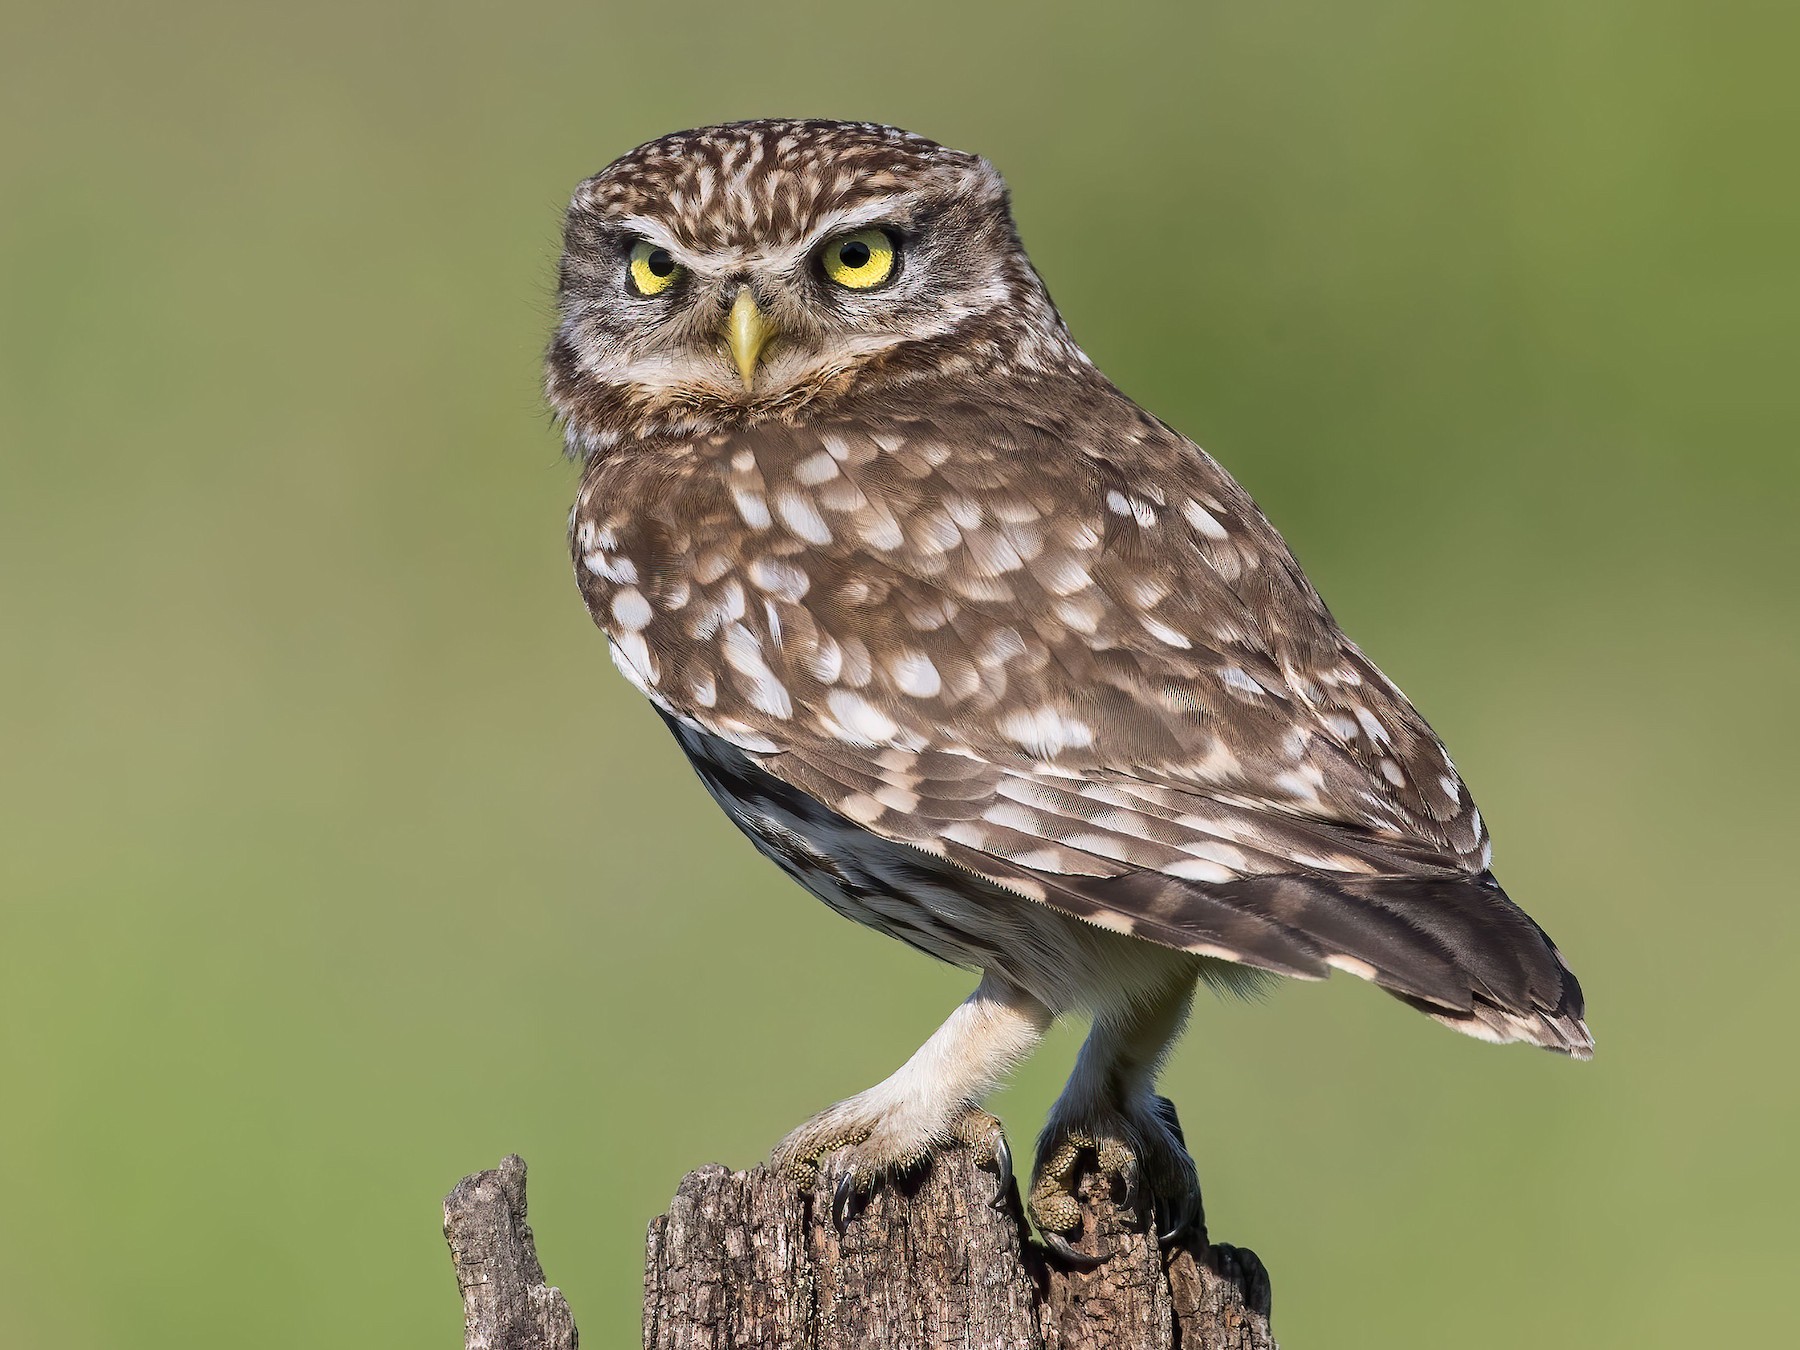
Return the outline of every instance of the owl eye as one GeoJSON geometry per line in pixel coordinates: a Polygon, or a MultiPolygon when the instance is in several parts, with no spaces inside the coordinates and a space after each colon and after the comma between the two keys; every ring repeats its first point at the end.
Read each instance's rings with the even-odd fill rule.
{"type": "Polygon", "coordinates": [[[898,255],[893,238],[884,230],[872,227],[827,242],[820,255],[823,272],[832,282],[850,289],[868,290],[888,280],[893,273],[898,255]]]}
{"type": "Polygon", "coordinates": [[[679,276],[682,270],[667,250],[641,239],[632,247],[629,264],[629,274],[633,287],[642,296],[654,296],[667,289],[679,276]]]}

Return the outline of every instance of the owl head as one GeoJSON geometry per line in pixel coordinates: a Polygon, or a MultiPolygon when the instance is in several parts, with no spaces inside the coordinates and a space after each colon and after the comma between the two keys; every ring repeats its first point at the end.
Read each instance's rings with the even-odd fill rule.
{"type": "Polygon", "coordinates": [[[1017,239],[1002,178],[985,160],[892,127],[859,123],[765,120],[679,132],[638,147],[578,186],[568,210],[559,280],[559,321],[547,363],[549,399],[565,422],[571,452],[581,457],[629,438],[682,435],[771,416],[791,415],[843,395],[960,373],[975,376],[1066,355],[1067,336],[1017,239]]]}

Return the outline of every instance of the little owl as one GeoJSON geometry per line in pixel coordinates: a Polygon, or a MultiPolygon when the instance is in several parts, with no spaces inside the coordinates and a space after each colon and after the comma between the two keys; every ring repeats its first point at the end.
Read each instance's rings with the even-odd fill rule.
{"type": "Polygon", "coordinates": [[[804,1186],[843,1149],[832,1213],[846,1223],[875,1183],[958,1141],[989,1149],[1007,1187],[1005,1139],[979,1103],[1066,1012],[1088,1013],[1093,1025],[1041,1138],[1028,1208],[1054,1248],[1078,1261],[1076,1178],[1094,1167],[1146,1198],[1168,1241],[1201,1223],[1196,1171],[1156,1077],[1199,982],[1239,991],[1273,975],[1315,979],[1341,969],[1469,1036],[1590,1055],[1581,989],[1552,942],[1495,882],[1487,830],[1448,753],[1409,701],[1343,633],[1273,527],[1220,464],[1116,390],[1073,341],[1016,235],[1003,180],[985,160],[884,125],[759,120],[668,135],[634,150],[579,186],[568,211],[547,394],[585,471],[571,523],[578,584],[621,672],[654,704],[715,800],[758,849],[838,912],[981,976],[978,986],[902,1068],[794,1130],[775,1157],[804,1186]]]}

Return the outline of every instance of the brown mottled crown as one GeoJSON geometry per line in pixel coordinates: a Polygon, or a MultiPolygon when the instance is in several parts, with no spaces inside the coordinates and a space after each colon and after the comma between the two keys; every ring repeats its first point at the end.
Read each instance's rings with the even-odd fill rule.
{"type": "Polygon", "coordinates": [[[770,119],[732,123],[668,134],[629,152],[578,186],[574,200],[608,215],[655,214],[687,247],[715,249],[746,239],[784,238],[803,233],[826,216],[906,187],[916,188],[937,178],[947,190],[987,179],[996,195],[1003,191],[998,175],[980,157],[945,147],[894,126],[824,120],[770,119]]]}

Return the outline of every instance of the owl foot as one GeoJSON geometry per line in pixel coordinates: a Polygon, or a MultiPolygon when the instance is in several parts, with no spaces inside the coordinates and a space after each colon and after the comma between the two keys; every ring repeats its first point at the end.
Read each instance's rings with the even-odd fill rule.
{"type": "Polygon", "coordinates": [[[938,1130],[928,1130],[896,1111],[881,1112],[857,1098],[850,1098],[809,1119],[776,1148],[772,1162],[804,1192],[811,1193],[817,1185],[824,1158],[836,1153],[843,1153],[831,1202],[832,1219],[840,1234],[864,1207],[876,1185],[918,1172],[940,1148],[951,1146],[973,1147],[997,1174],[996,1192],[989,1204],[1005,1210],[1012,1182],[1012,1156],[999,1119],[984,1111],[969,1106],[938,1130]]]}
{"type": "Polygon", "coordinates": [[[1138,1214],[1148,1208],[1160,1242],[1169,1247],[1197,1229],[1204,1241],[1204,1220],[1197,1175],[1172,1104],[1164,1097],[1146,1097],[1140,1102],[1091,1112],[1080,1122],[1054,1117],[1042,1137],[1027,1208],[1047,1247],[1068,1264],[1089,1269],[1106,1261],[1111,1251],[1081,1252],[1064,1236],[1083,1228],[1082,1178],[1092,1176],[1120,1207],[1138,1214]]]}

